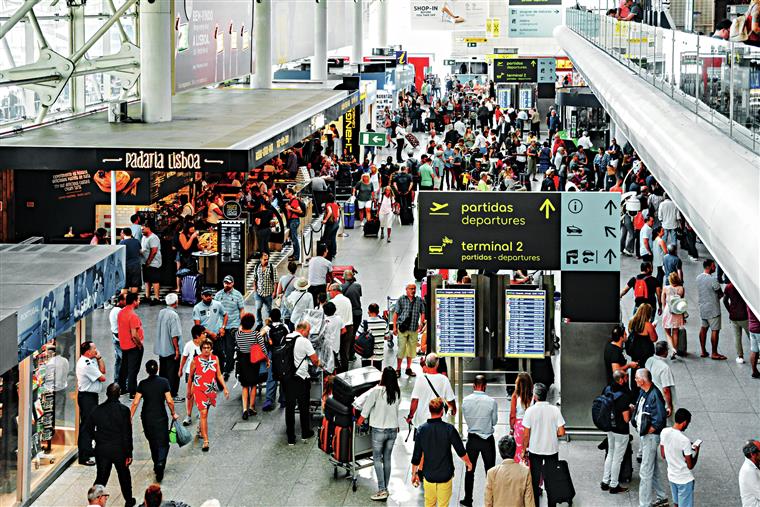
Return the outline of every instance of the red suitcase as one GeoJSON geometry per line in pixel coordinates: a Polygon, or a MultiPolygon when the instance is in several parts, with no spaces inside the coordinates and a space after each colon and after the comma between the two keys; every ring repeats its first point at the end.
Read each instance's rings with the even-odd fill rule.
{"type": "Polygon", "coordinates": [[[334,281],[338,283],[345,283],[344,272],[349,269],[356,273],[357,273],[356,269],[350,265],[344,265],[340,266],[333,266],[332,273],[331,271],[331,276],[334,281]]]}

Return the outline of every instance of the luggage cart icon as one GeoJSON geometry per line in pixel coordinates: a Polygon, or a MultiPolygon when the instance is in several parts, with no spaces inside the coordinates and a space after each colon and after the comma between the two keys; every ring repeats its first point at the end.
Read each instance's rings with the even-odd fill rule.
{"type": "Polygon", "coordinates": [[[445,236],[442,239],[442,245],[429,245],[428,250],[429,255],[443,255],[443,249],[448,245],[453,244],[453,240],[445,236]]]}

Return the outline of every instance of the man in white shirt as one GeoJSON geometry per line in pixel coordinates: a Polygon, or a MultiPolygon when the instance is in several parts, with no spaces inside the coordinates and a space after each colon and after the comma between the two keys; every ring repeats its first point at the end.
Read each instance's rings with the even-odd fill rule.
{"type": "Polygon", "coordinates": [[[745,459],[739,473],[739,484],[742,507],[760,507],[760,441],[752,440],[746,443],[742,449],[745,459]]]}
{"type": "Polygon", "coordinates": [[[296,280],[294,289],[286,299],[286,304],[290,311],[290,318],[285,321],[286,325],[292,330],[295,324],[301,321],[306,311],[314,307],[312,296],[307,290],[310,286],[305,278],[300,277],[296,280]]]}
{"type": "Polygon", "coordinates": [[[335,306],[336,310],[336,314],[341,320],[343,324],[340,336],[340,346],[339,350],[340,360],[340,364],[337,370],[340,373],[347,371],[349,363],[350,357],[354,355],[353,348],[355,337],[353,326],[352,306],[350,300],[342,294],[341,286],[337,283],[332,283],[329,288],[329,294],[330,300],[335,306]]]}
{"type": "Polygon", "coordinates": [[[547,403],[548,389],[543,383],[536,383],[533,388],[534,404],[526,410],[522,421],[525,431],[523,437],[523,446],[528,451],[523,454],[529,458],[533,491],[535,500],[539,498],[540,480],[544,472],[544,467],[550,468],[558,462],[558,438],[565,435],[565,422],[558,407],[547,403]]]}
{"type": "Polygon", "coordinates": [[[672,244],[676,244],[677,240],[676,230],[678,226],[678,210],[675,204],[666,193],[662,201],[659,205],[657,212],[657,215],[665,232],[665,240],[668,245],[672,244]]]}
{"type": "Polygon", "coordinates": [[[485,153],[486,149],[486,143],[487,141],[485,137],[479,130],[476,135],[475,141],[471,151],[480,150],[481,153],[485,153]]]}
{"type": "MultiPolygon", "coordinates": [[[[333,268],[332,264],[327,258],[329,251],[326,244],[321,243],[317,246],[321,249],[317,251],[317,255],[313,257],[309,260],[308,271],[308,276],[309,292],[313,296],[312,306],[316,306],[318,294],[326,292],[327,280],[328,273],[331,273],[333,268]]],[[[291,319],[294,324],[300,322],[291,316],[291,319]]]]}
{"type": "Polygon", "coordinates": [[[462,120],[461,115],[454,124],[454,128],[459,135],[461,139],[461,137],[463,137],[466,132],[466,128],[465,124],[462,120]]]}
{"type": "Polygon", "coordinates": [[[652,381],[662,394],[665,401],[665,405],[669,423],[672,424],[672,418],[675,411],[676,401],[676,390],[674,376],[671,368],[667,361],[668,349],[668,344],[664,341],[658,341],[655,345],[655,355],[647,359],[644,367],[651,372],[652,381]]]}
{"type": "Polygon", "coordinates": [[[116,382],[119,376],[122,358],[122,352],[118,336],[118,315],[122,309],[126,304],[126,293],[121,293],[118,297],[117,304],[111,310],[109,314],[109,321],[111,330],[114,349],[114,355],[115,359],[114,364],[114,372],[113,381],[116,382]]]}
{"type": "Polygon", "coordinates": [[[584,131],[582,136],[578,139],[577,144],[578,146],[582,146],[585,150],[589,150],[593,148],[593,144],[590,139],[588,131],[584,131]]]}
{"type": "Polygon", "coordinates": [[[311,327],[307,322],[299,322],[296,327],[296,331],[287,336],[285,340],[295,340],[293,355],[295,371],[294,376],[284,379],[286,395],[286,428],[288,445],[295,445],[295,408],[298,403],[302,439],[305,441],[313,437],[314,433],[311,429],[310,424],[309,403],[310,383],[307,359],[315,366],[321,366],[318,357],[308,337],[311,327]]]}
{"type": "Polygon", "coordinates": [[[435,353],[431,353],[426,356],[425,365],[422,377],[416,380],[411,397],[410,411],[405,420],[416,428],[418,428],[430,418],[429,405],[430,400],[439,397],[447,401],[450,415],[454,417],[457,410],[454,393],[449,380],[445,375],[437,373],[438,357],[435,353]]]}
{"type": "Polygon", "coordinates": [[[95,465],[93,442],[93,436],[88,430],[87,422],[91,413],[98,405],[98,396],[106,379],[105,374],[105,364],[94,343],[90,341],[84,341],[80,347],[80,357],[76,365],[76,373],[78,385],[77,400],[79,411],[80,425],[78,440],[79,464],[90,466],[95,465]]]}
{"type": "Polygon", "coordinates": [[[322,308],[324,315],[324,339],[326,347],[329,351],[329,354],[320,353],[323,367],[326,372],[333,372],[339,362],[340,341],[341,331],[343,328],[343,321],[336,313],[336,305],[331,301],[324,304],[322,308]]]}
{"type": "Polygon", "coordinates": [[[648,214],[648,210],[641,211],[645,221],[640,233],[639,240],[639,254],[642,260],[642,261],[651,262],[653,261],[653,246],[652,229],[654,222],[654,218],[648,214]]]}
{"type": "Polygon", "coordinates": [[[675,424],[670,428],[663,429],[660,436],[660,453],[667,463],[667,472],[674,504],[680,507],[693,507],[694,477],[691,471],[697,463],[701,441],[694,444],[683,433],[687,428],[691,420],[691,413],[684,408],[679,408],[675,414],[675,424]]]}

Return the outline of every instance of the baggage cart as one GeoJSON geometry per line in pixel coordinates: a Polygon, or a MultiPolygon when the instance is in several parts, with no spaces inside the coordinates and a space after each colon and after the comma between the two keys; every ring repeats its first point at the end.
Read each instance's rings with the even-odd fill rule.
{"type": "Polygon", "coordinates": [[[348,461],[341,461],[335,458],[334,454],[329,456],[329,461],[333,466],[333,478],[338,479],[338,469],[340,468],[346,471],[345,478],[351,480],[352,484],[352,491],[356,493],[357,487],[358,471],[375,465],[372,455],[372,446],[371,433],[367,422],[359,428],[354,421],[350,438],[350,450],[349,454],[350,458],[348,461]]]}

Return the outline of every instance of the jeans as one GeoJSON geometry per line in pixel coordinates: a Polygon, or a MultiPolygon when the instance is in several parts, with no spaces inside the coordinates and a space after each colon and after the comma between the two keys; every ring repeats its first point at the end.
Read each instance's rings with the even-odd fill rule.
{"type": "Polygon", "coordinates": [[[298,230],[300,226],[300,219],[290,219],[288,222],[289,235],[293,248],[293,255],[297,261],[300,259],[300,251],[299,234],[298,230]]]}
{"type": "Polygon", "coordinates": [[[653,503],[652,496],[652,491],[654,487],[657,500],[667,499],[667,495],[660,476],[660,461],[659,453],[660,435],[656,434],[648,434],[641,437],[642,460],[640,468],[639,503],[640,507],[648,507],[653,503]]]}
{"type": "MultiPolygon", "coordinates": [[[[238,328],[226,328],[223,344],[224,348],[226,361],[222,370],[224,374],[229,374],[233,371],[235,363],[235,353],[236,339],[238,328]]],[[[270,309],[271,307],[271,296],[270,298],[270,309]]]]}
{"type": "Polygon", "coordinates": [[[604,464],[604,473],[602,481],[607,484],[612,488],[619,486],[619,479],[620,471],[629,439],[629,435],[611,432],[607,432],[608,446],[608,452],[604,464]]]}
{"type": "Polygon", "coordinates": [[[374,466],[377,478],[378,487],[378,491],[383,491],[387,490],[391,473],[391,459],[393,447],[399,430],[395,428],[371,428],[372,446],[374,466]]]}
{"type": "Polygon", "coordinates": [[[122,361],[122,352],[119,341],[117,335],[113,335],[114,353],[115,360],[114,365],[114,374],[113,381],[117,382],[119,378],[121,365],[122,361]]]}
{"type": "Polygon", "coordinates": [[[633,253],[634,249],[635,238],[636,234],[635,233],[631,216],[626,212],[623,217],[623,221],[621,227],[621,239],[620,243],[621,251],[626,250],[633,253]]]}
{"type": "MultiPolygon", "coordinates": [[[[276,393],[278,385],[278,382],[274,379],[273,372],[271,366],[269,367],[267,376],[266,387],[266,404],[274,405],[276,397],[276,393]]],[[[282,385],[280,385],[280,403],[284,403],[284,389],[282,385]]],[[[271,353],[268,354],[271,360],[271,353]]]]}
{"type": "Polygon", "coordinates": [[[286,393],[286,411],[285,415],[286,423],[286,430],[288,443],[295,443],[295,410],[296,404],[298,404],[302,438],[308,438],[311,432],[309,408],[310,380],[295,376],[285,381],[286,393]]]}
{"type": "MultiPolygon", "coordinates": [[[[216,339],[212,341],[212,351],[214,355],[216,355],[219,360],[220,366],[223,372],[228,360],[225,354],[226,347],[225,346],[225,338],[218,335],[216,339]]],[[[229,357],[229,362],[233,362],[233,358],[229,357]]]]}
{"type": "MultiPolygon", "coordinates": [[[[558,460],[558,453],[550,455],[542,455],[531,453],[529,455],[531,479],[535,502],[535,506],[539,507],[540,495],[539,497],[540,481],[544,472],[544,467],[549,467],[555,464],[558,460]]],[[[552,507],[556,505],[549,501],[549,506],[552,507]]]]}
{"type": "Polygon", "coordinates": [[[475,471],[477,464],[479,454],[483,457],[484,468],[486,473],[495,465],[496,455],[495,441],[493,436],[484,439],[473,433],[469,433],[466,446],[466,450],[472,464],[472,471],[465,472],[465,494],[464,499],[465,503],[472,503],[473,499],[472,495],[473,491],[475,471]]]}
{"type": "Polygon", "coordinates": [[[677,233],[676,229],[664,229],[665,233],[663,238],[665,241],[666,245],[676,245],[677,243],[677,233]]]}
{"type": "Polygon", "coordinates": [[[670,482],[671,491],[673,499],[673,503],[680,507],[693,507],[694,503],[693,498],[695,481],[693,480],[685,484],[678,484],[670,482]]]}
{"type": "Polygon", "coordinates": [[[263,324],[264,319],[268,318],[270,313],[272,309],[272,295],[266,296],[261,296],[257,293],[254,294],[255,306],[255,311],[256,321],[263,324]],[[262,307],[266,308],[265,312],[262,312],[262,307]]]}
{"type": "Polygon", "coordinates": [[[739,357],[743,357],[744,353],[743,349],[742,336],[742,329],[749,336],[748,320],[744,320],[740,321],[729,320],[731,328],[733,329],[735,340],[735,345],[738,358],[739,357]]]}
{"type": "Polygon", "coordinates": [[[176,359],[174,355],[164,357],[159,355],[159,376],[160,376],[168,380],[170,387],[170,393],[173,398],[177,397],[179,386],[179,376],[178,376],[180,360],[176,359]]]}
{"type": "Polygon", "coordinates": [[[122,351],[122,368],[120,369],[119,382],[122,392],[129,392],[130,396],[135,396],[137,385],[137,378],[142,360],[144,349],[142,348],[133,347],[133,348],[122,351]]]}

